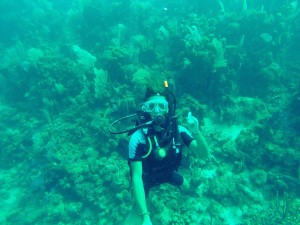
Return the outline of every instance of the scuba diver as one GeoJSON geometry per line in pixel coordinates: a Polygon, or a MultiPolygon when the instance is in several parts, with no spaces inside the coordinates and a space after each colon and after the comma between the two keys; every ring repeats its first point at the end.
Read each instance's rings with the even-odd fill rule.
{"type": "MultiPolygon", "coordinates": [[[[146,200],[151,188],[164,183],[168,183],[176,186],[184,190],[189,190],[189,183],[178,171],[181,162],[183,146],[186,146],[204,160],[208,157],[209,149],[207,144],[200,132],[198,120],[189,113],[188,118],[188,122],[190,126],[190,132],[184,127],[177,124],[177,116],[175,115],[176,101],[174,94],[168,88],[168,84],[165,80],[165,91],[158,91],[148,87],[145,95],[144,102],[140,104],[141,108],[137,114],[137,121],[134,129],[129,130],[130,139],[129,144],[129,150],[128,165],[129,163],[134,202],[132,208],[132,212],[125,221],[125,225],[152,225],[149,212],[147,208],[146,200]]],[[[111,133],[123,133],[129,131],[119,132],[114,132],[110,129],[111,133]]]]}

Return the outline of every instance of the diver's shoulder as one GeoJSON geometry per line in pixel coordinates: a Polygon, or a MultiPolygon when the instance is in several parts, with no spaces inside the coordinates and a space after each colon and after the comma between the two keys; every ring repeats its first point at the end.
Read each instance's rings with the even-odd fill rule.
{"type": "Polygon", "coordinates": [[[139,129],[137,130],[132,134],[130,139],[133,140],[144,140],[145,138],[145,133],[144,135],[143,129],[139,129]]]}

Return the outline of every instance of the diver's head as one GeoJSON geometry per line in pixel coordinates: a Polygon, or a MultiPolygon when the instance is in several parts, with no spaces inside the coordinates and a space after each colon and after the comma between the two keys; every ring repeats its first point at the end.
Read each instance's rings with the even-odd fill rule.
{"type": "Polygon", "coordinates": [[[162,126],[166,123],[168,115],[169,109],[169,104],[167,100],[163,95],[157,94],[147,98],[147,99],[142,105],[142,110],[150,115],[154,125],[157,125],[162,126]]]}

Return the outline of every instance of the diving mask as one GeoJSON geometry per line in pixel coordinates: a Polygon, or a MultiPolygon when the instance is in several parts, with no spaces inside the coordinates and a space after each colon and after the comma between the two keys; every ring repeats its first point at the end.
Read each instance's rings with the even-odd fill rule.
{"type": "Polygon", "coordinates": [[[150,100],[144,103],[142,107],[143,111],[150,113],[156,112],[154,113],[161,112],[168,112],[168,102],[163,98],[153,98],[155,99],[150,99],[150,100]]]}

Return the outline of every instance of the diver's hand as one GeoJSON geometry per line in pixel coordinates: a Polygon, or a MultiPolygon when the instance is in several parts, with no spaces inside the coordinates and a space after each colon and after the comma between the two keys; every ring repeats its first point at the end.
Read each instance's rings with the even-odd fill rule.
{"type": "Polygon", "coordinates": [[[152,223],[149,215],[145,215],[144,214],[143,219],[142,225],[152,225],[152,223]]]}
{"type": "Polygon", "coordinates": [[[190,129],[188,129],[192,132],[191,133],[195,135],[195,134],[199,134],[200,130],[199,132],[199,122],[197,118],[192,115],[192,112],[189,112],[187,117],[187,121],[190,126],[190,129]]]}

